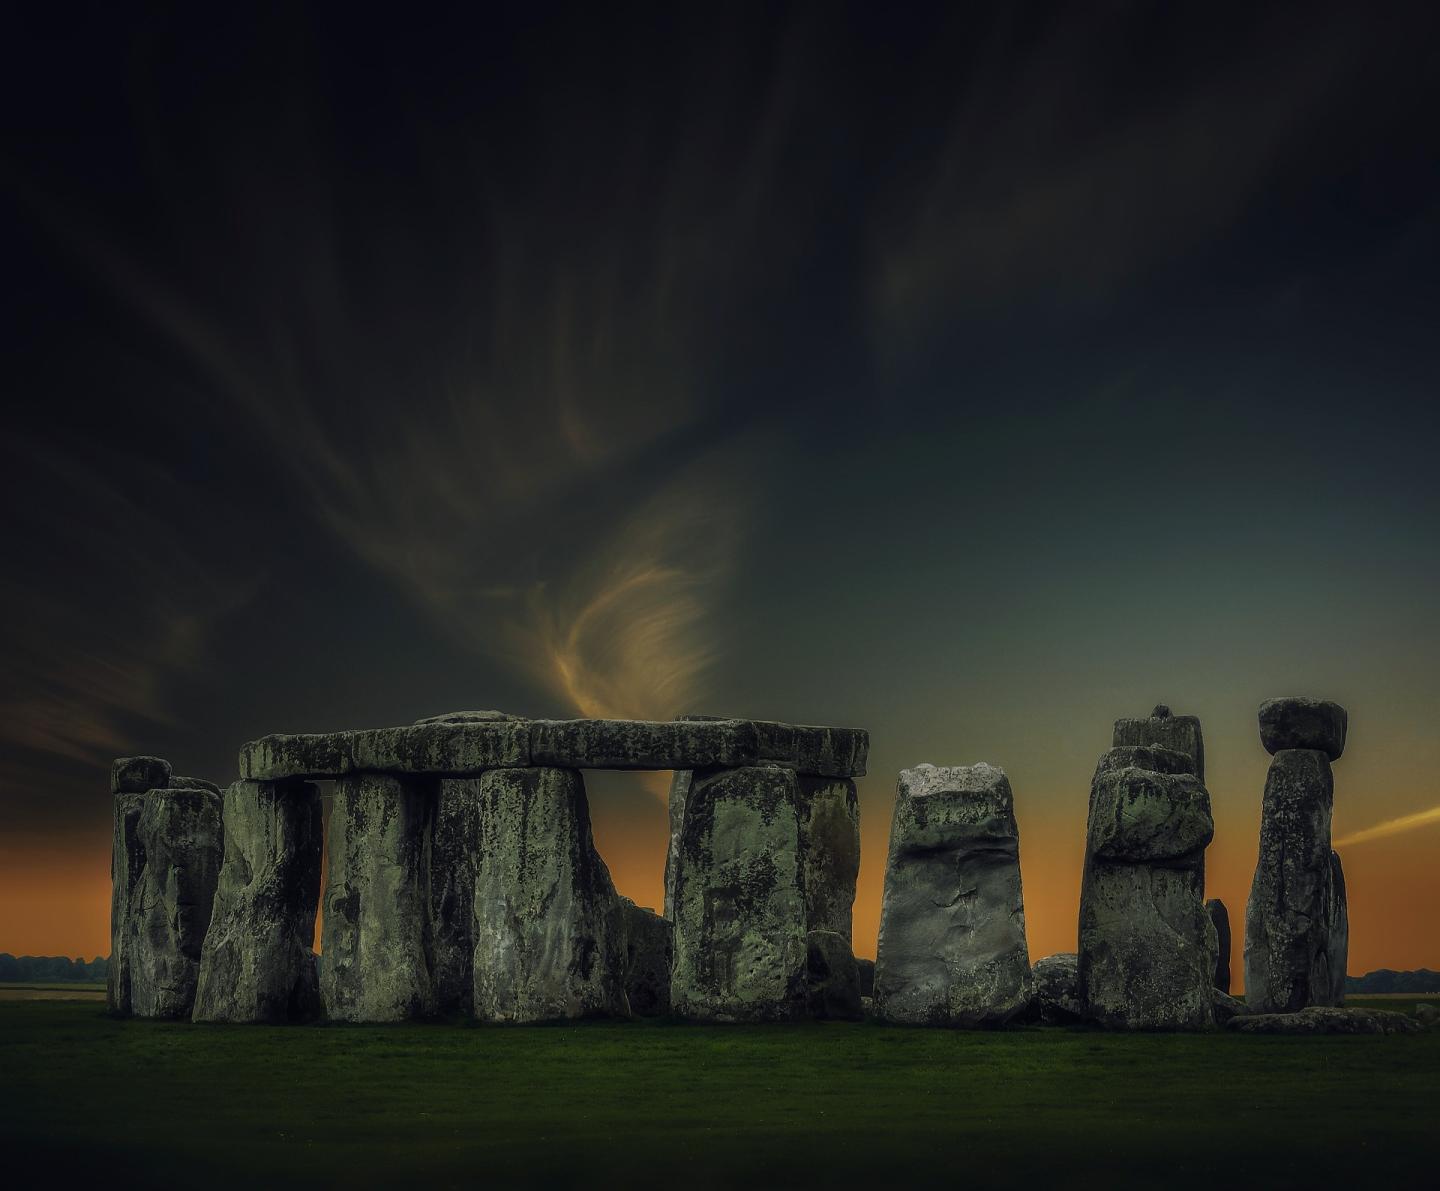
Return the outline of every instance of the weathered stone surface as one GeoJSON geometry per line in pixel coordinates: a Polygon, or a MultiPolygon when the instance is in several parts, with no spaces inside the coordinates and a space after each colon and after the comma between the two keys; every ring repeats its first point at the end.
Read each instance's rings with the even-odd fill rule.
{"type": "Polygon", "coordinates": [[[1042,1024],[1051,1025],[1071,1024],[1082,1021],[1084,1014],[1078,988],[1078,955],[1074,953],[1060,953],[1039,959],[1032,967],[1032,977],[1035,1015],[1042,1024]]]}
{"type": "Polygon", "coordinates": [[[434,783],[403,779],[390,775],[366,773],[347,776],[336,782],[327,849],[328,871],[319,973],[321,998],[326,1014],[335,1021],[384,1022],[427,1016],[436,1010],[427,952],[429,915],[424,862],[435,802],[434,783]]]}
{"type": "Polygon", "coordinates": [[[269,783],[234,782],[223,795],[225,847],[210,926],[202,951],[194,1013],[195,1021],[286,1023],[308,1021],[318,1016],[321,1010],[313,942],[321,879],[322,809],[319,788],[306,782],[269,783]]]}
{"type": "Polygon", "coordinates": [[[726,1021],[784,1020],[805,1015],[807,1004],[806,904],[801,850],[798,778],[794,772],[780,767],[744,767],[695,776],[688,795],[674,875],[673,908],[675,951],[672,975],[672,1004],[679,1015],[703,1020],[726,1021]]]}
{"type": "Polygon", "coordinates": [[[432,991],[436,1014],[470,1014],[473,1007],[474,914],[473,903],[479,863],[481,791],[479,778],[440,779],[426,863],[432,991]]]}
{"type": "Polygon", "coordinates": [[[414,720],[416,726],[438,723],[474,723],[510,721],[522,718],[497,710],[471,710],[450,712],[414,720]]]}
{"type": "Polygon", "coordinates": [[[146,792],[136,829],[145,860],[131,899],[128,969],[130,1011],[138,1017],[189,1018],[193,1009],[201,952],[210,919],[223,850],[220,798],[207,789],[165,789],[146,792]]]}
{"type": "Polygon", "coordinates": [[[1243,1033],[1264,1034],[1411,1034],[1420,1032],[1422,1027],[1418,1021],[1403,1013],[1385,1010],[1312,1006],[1295,1012],[1246,1014],[1236,1016],[1227,1023],[1227,1028],[1243,1033]]]}
{"type": "Polygon", "coordinates": [[[202,789],[210,791],[218,796],[223,793],[220,787],[215,783],[190,776],[171,774],[168,783],[169,788],[184,789],[202,789]]]}
{"type": "Polygon", "coordinates": [[[461,777],[476,776],[491,768],[539,766],[632,769],[686,769],[778,764],[818,776],[851,777],[864,773],[869,736],[862,730],[778,724],[766,721],[738,720],[644,721],[588,720],[562,721],[480,718],[478,713],[454,713],[410,726],[324,734],[267,736],[242,746],[238,763],[243,779],[336,778],[354,772],[381,772],[461,777]]]}
{"type": "Polygon", "coordinates": [[[1336,888],[1337,867],[1332,865],[1331,830],[1333,779],[1326,754],[1316,750],[1283,750],[1276,754],[1268,772],[1263,802],[1258,860],[1247,906],[1244,954],[1246,1001],[1256,1013],[1293,1012],[1313,1005],[1328,1006],[1343,994],[1345,956],[1332,954],[1332,947],[1341,945],[1343,886],[1336,888]]]}
{"type": "Polygon", "coordinates": [[[811,930],[834,932],[847,940],[851,939],[853,907],[860,862],[859,806],[855,784],[851,779],[801,776],[798,781],[800,838],[807,927],[811,930]]]}
{"type": "Polygon", "coordinates": [[[901,772],[892,825],[881,917],[875,979],[876,1009],[887,1020],[924,1024],[975,1026],[1003,1024],[1027,1008],[1031,991],[1018,852],[1018,834],[1009,782],[1002,770],[984,763],[967,767],[922,766],[901,772]]]}
{"type": "Polygon", "coordinates": [[[625,988],[630,1010],[635,1016],[655,1017],[668,1015],[670,1008],[670,971],[673,954],[673,926],[668,920],[622,896],[620,900],[623,911],[626,943],[625,988]]]}
{"type": "Polygon", "coordinates": [[[815,930],[807,934],[806,1008],[808,1016],[822,1020],[859,1020],[862,1016],[859,970],[852,952],[849,938],[833,931],[815,930]]]}
{"type": "Polygon", "coordinates": [[[1262,745],[1272,755],[1285,750],[1316,750],[1324,753],[1331,762],[1338,760],[1345,748],[1348,718],[1344,708],[1333,702],[1301,697],[1286,697],[1267,701],[1259,708],[1259,726],[1262,745]]]}
{"type": "Polygon", "coordinates": [[[1161,746],[1151,745],[1128,745],[1113,747],[1102,755],[1097,765],[1097,774],[1133,768],[1164,774],[1195,774],[1195,760],[1190,755],[1161,746]]]}
{"type": "Polygon", "coordinates": [[[680,844],[686,807],[694,776],[692,770],[677,770],[673,773],[668,799],[669,835],[664,880],[664,916],[672,921],[674,916],[674,885],[678,870],[680,844]]]}
{"type": "Polygon", "coordinates": [[[239,759],[241,777],[252,780],[281,780],[291,778],[336,778],[361,771],[446,776],[473,776],[496,766],[523,766],[529,764],[529,724],[523,721],[436,723],[407,727],[324,734],[267,736],[242,746],[239,759]]]}
{"type": "Polygon", "coordinates": [[[1193,763],[1192,771],[1203,784],[1204,778],[1204,756],[1203,737],[1199,719],[1194,716],[1173,716],[1165,705],[1155,707],[1150,717],[1142,719],[1120,719],[1115,722],[1112,740],[1112,746],[1149,745],[1160,746],[1187,755],[1193,763]]]}
{"type": "Polygon", "coordinates": [[[145,853],[139,831],[139,823],[144,804],[144,792],[124,792],[115,795],[113,807],[111,947],[107,978],[107,1002],[110,1012],[123,1016],[132,1013],[131,985],[132,945],[134,930],[131,919],[133,901],[145,864],[145,853]]]}
{"type": "Polygon", "coordinates": [[[163,789],[169,785],[172,769],[168,761],[158,757],[143,756],[139,757],[118,758],[112,763],[111,778],[111,794],[132,793],[143,793],[151,789],[163,789]]]}
{"type": "Polygon", "coordinates": [[[483,1021],[522,1022],[604,1015],[627,1016],[625,918],[608,870],[594,848],[584,784],[578,771],[558,768],[497,769],[480,779],[480,848],[474,899],[474,1014],[483,1021]]]}
{"type": "Polygon", "coordinates": [[[874,987],[875,960],[861,958],[856,960],[858,974],[860,993],[863,999],[872,999],[874,987]]]}
{"type": "Polygon", "coordinates": [[[1212,992],[1216,959],[1216,936],[1203,902],[1203,857],[1214,831],[1208,792],[1195,774],[1153,771],[1121,763],[1137,757],[1129,753],[1101,758],[1092,784],[1079,924],[1078,987],[1086,1017],[1112,1029],[1204,1029],[1214,1025],[1212,992]]]}
{"type": "Polygon", "coordinates": [[[1223,901],[1219,899],[1206,900],[1205,907],[1216,933],[1217,948],[1214,981],[1215,988],[1224,993],[1229,993],[1231,982],[1231,960],[1232,938],[1228,910],[1223,901]]]}

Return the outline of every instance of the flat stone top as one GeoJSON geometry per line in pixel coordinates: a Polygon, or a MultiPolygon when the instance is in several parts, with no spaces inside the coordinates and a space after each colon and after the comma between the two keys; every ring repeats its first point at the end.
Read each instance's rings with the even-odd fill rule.
{"type": "Polygon", "coordinates": [[[238,761],[242,779],[268,781],[296,778],[327,779],[358,772],[471,776],[489,769],[540,766],[642,770],[676,770],[775,765],[818,776],[849,778],[865,774],[869,737],[865,730],[738,719],[666,721],[593,720],[534,720],[513,718],[446,720],[403,727],[301,735],[270,735],[242,746],[238,761]]]}

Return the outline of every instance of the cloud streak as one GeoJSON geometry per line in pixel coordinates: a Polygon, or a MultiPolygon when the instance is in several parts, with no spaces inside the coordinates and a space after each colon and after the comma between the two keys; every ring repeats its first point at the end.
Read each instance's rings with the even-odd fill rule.
{"type": "Polygon", "coordinates": [[[1335,847],[1348,846],[1396,836],[1440,824],[1440,805],[1426,810],[1388,820],[1350,834],[1334,842],[1335,847]]]}

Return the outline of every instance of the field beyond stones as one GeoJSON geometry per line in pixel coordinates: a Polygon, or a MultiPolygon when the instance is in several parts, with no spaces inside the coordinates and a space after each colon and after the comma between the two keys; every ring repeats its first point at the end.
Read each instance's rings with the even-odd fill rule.
{"type": "MultiPolygon", "coordinates": [[[[51,1184],[270,1186],[386,1185],[768,1187],[807,1186],[1019,1186],[1045,1176],[1135,1186],[1427,1184],[1440,1159],[1440,1036],[1317,1038],[1105,1034],[1076,1028],[980,1033],[843,1024],[727,1028],[633,1022],[514,1028],[437,1025],[294,1027],[212,1026],[111,1019],[93,1002],[0,1000],[0,1138],[8,1177],[24,1171],[51,1184]]],[[[1411,1012],[1414,1001],[1390,999],[1378,1004],[1411,1012]]]]}

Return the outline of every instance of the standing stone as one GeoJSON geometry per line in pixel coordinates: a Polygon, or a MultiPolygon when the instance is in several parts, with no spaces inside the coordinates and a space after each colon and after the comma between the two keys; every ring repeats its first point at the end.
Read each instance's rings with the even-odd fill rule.
{"type": "Polygon", "coordinates": [[[805,1015],[807,1002],[807,930],[798,782],[795,772],[777,767],[747,767],[695,774],[688,793],[672,878],[675,949],[672,977],[672,1004],[679,1015],[704,1020],[735,1022],[793,1019],[805,1015]]]}
{"type": "Polygon", "coordinates": [[[626,942],[625,989],[630,1011],[636,1016],[653,1017],[666,1016],[670,1010],[670,971],[673,954],[673,926],[668,920],[622,896],[626,942]]]}
{"type": "Polygon", "coordinates": [[[1277,752],[1268,772],[1263,800],[1258,860],[1247,905],[1244,955],[1246,1001],[1254,1013],[1287,1013],[1313,1006],[1334,1006],[1342,1001],[1348,930],[1344,925],[1344,881],[1331,847],[1333,776],[1326,752],[1316,749],[1287,749],[1277,752]]]}
{"type": "Polygon", "coordinates": [[[1229,994],[1231,979],[1231,959],[1232,937],[1227,907],[1221,899],[1212,899],[1205,902],[1205,907],[1216,933],[1217,946],[1214,983],[1214,987],[1224,993],[1229,994]]]}
{"type": "Polygon", "coordinates": [[[801,776],[799,780],[800,840],[808,929],[835,933],[847,940],[851,940],[853,907],[860,860],[859,806],[855,784],[851,779],[801,776]]]}
{"type": "Polygon", "coordinates": [[[341,778],[336,784],[328,842],[328,874],[319,971],[321,997],[327,1015],[336,1021],[388,1022],[431,1015],[435,1006],[427,952],[429,919],[424,864],[435,798],[433,781],[362,772],[341,778]]]}
{"type": "Polygon", "coordinates": [[[195,1021],[290,1023],[318,1018],[321,1009],[313,944],[320,889],[323,832],[321,796],[317,785],[295,780],[287,782],[235,781],[223,795],[225,850],[211,922],[202,953],[194,1013],[195,1021]]]}
{"type": "Polygon", "coordinates": [[[107,974],[107,1004],[111,1013],[128,1017],[132,1012],[131,982],[133,926],[131,917],[134,898],[145,866],[145,853],[139,831],[139,824],[144,805],[144,792],[115,792],[113,808],[111,937],[110,959],[107,974]]]}
{"type": "Polygon", "coordinates": [[[1087,1017],[1107,1027],[1122,1029],[1206,1029],[1214,1025],[1213,990],[1217,938],[1203,901],[1203,856],[1214,829],[1208,792],[1191,769],[1195,758],[1155,746],[1115,748],[1101,758],[1092,784],[1079,922],[1078,989],[1087,1017]]]}
{"type": "Polygon", "coordinates": [[[147,791],[136,829],[145,861],[132,895],[128,966],[130,1010],[135,1016],[161,1018],[189,1018],[193,1009],[202,948],[210,921],[223,852],[223,842],[220,798],[207,789],[168,789],[147,791]]]}
{"type": "Polygon", "coordinates": [[[680,842],[682,834],[686,807],[694,776],[692,770],[677,770],[673,773],[668,800],[669,836],[665,869],[664,903],[663,912],[665,917],[673,921],[674,915],[674,885],[678,871],[680,842]]]}
{"type": "Polygon", "coordinates": [[[524,1022],[603,1015],[628,1016],[624,915],[607,868],[594,847],[584,784],[578,770],[540,767],[489,771],[480,780],[480,846],[474,897],[474,1014],[483,1021],[524,1022]]]}
{"type": "Polygon", "coordinates": [[[856,960],[858,973],[859,991],[862,998],[873,998],[874,986],[875,960],[861,958],[856,960]]]}
{"type": "Polygon", "coordinates": [[[1339,854],[1332,850],[1330,855],[1331,869],[1330,899],[1325,913],[1328,926],[1328,951],[1331,982],[1329,1004],[1333,1007],[1344,1006],[1347,977],[1348,955],[1348,906],[1345,880],[1339,854]]]}
{"type": "Polygon", "coordinates": [[[967,767],[922,766],[901,772],[893,818],[880,924],[875,977],[875,1006],[881,1017],[898,1022],[959,1026],[1001,1025],[1024,1010],[1030,1001],[1031,984],[1018,853],[1018,833],[1010,785],[1003,770],[983,763],[967,767]]]}
{"type": "Polygon", "coordinates": [[[1193,761],[1193,772],[1200,782],[1204,782],[1204,755],[1203,738],[1199,719],[1194,716],[1173,716],[1168,706],[1162,704],[1155,707],[1148,719],[1122,719],[1115,721],[1111,747],[1146,745],[1161,747],[1187,755],[1193,761]]]}
{"type": "Polygon", "coordinates": [[[434,1010],[441,1015],[469,1014],[473,1008],[474,916],[473,907],[480,846],[480,779],[440,779],[427,863],[429,931],[434,1010]]]}

